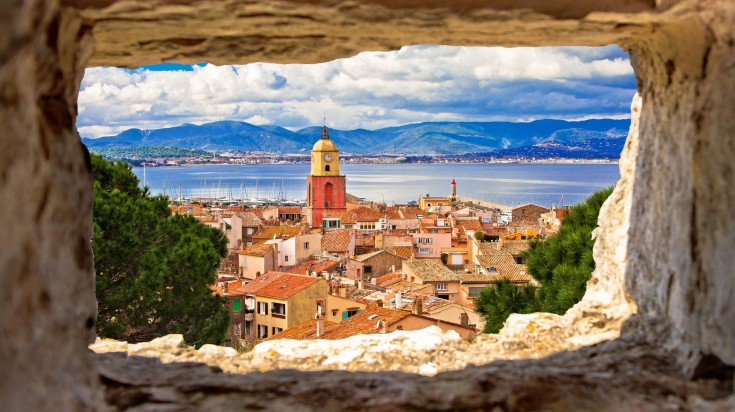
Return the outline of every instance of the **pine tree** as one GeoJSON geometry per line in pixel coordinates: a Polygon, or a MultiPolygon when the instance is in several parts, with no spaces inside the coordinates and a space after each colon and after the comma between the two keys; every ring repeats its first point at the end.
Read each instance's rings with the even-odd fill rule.
{"type": "Polygon", "coordinates": [[[574,206],[563,221],[558,234],[545,240],[531,240],[530,249],[525,254],[528,272],[541,283],[541,288],[515,286],[506,281],[500,282],[492,287],[485,288],[476,302],[477,312],[486,319],[485,333],[497,333],[509,315],[513,313],[531,313],[541,311],[559,314],[563,314],[583,297],[587,284],[595,267],[592,251],[593,246],[592,231],[596,226],[600,208],[612,192],[613,186],[594,193],[584,202],[574,206]]]}
{"type": "Polygon", "coordinates": [[[108,161],[97,155],[92,155],[94,183],[94,232],[93,247],[96,273],[98,309],[97,331],[100,336],[137,342],[147,340],[170,333],[182,333],[189,344],[223,343],[230,315],[220,299],[208,287],[216,281],[216,271],[220,261],[227,253],[225,236],[221,231],[205,226],[191,216],[170,215],[167,198],[160,196],[149,196],[146,189],[139,189],[137,178],[126,163],[108,161]]]}

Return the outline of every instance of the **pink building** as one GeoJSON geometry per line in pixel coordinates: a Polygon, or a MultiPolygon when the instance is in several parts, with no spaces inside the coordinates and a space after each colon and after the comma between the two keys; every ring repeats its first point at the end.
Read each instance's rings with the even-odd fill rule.
{"type": "Polygon", "coordinates": [[[414,241],[414,256],[417,258],[441,258],[441,248],[448,248],[452,246],[452,236],[450,232],[445,233],[416,233],[412,234],[414,241]]]}

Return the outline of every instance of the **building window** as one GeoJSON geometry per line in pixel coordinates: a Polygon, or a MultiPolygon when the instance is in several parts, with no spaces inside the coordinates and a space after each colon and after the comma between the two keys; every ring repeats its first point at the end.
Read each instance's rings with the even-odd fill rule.
{"type": "Polygon", "coordinates": [[[274,335],[278,333],[283,331],[283,328],[276,327],[272,327],[272,335],[274,335]]]}
{"type": "Polygon", "coordinates": [[[357,308],[348,308],[348,309],[342,312],[342,320],[345,320],[352,316],[353,316],[360,312],[361,310],[357,308]]]}
{"type": "Polygon", "coordinates": [[[304,242],[304,250],[308,250],[310,245],[309,246],[309,242],[304,242]]]}
{"type": "Polygon", "coordinates": [[[375,222],[360,222],[359,224],[359,228],[362,230],[374,230],[376,229],[376,225],[375,222]]]}
{"type": "Polygon", "coordinates": [[[364,274],[371,274],[372,272],[372,267],[370,266],[364,266],[364,274]]]}
{"type": "Polygon", "coordinates": [[[432,238],[417,238],[416,241],[417,244],[432,244],[432,238]]]}
{"type": "Polygon", "coordinates": [[[514,258],[517,264],[524,264],[524,258],[522,256],[521,256],[514,257],[514,258]]]}
{"type": "Polygon", "coordinates": [[[330,171],[330,165],[326,165],[325,167],[325,171],[328,172],[330,171]]]}
{"type": "Polygon", "coordinates": [[[268,327],[265,325],[258,325],[258,337],[259,339],[263,339],[268,337],[268,327]]]}
{"type": "Polygon", "coordinates": [[[330,182],[325,185],[325,207],[332,207],[334,202],[334,185],[330,182]]]}
{"type": "Polygon", "coordinates": [[[432,249],[430,248],[419,248],[418,251],[419,254],[428,254],[432,252],[432,249]]]}
{"type": "Polygon", "coordinates": [[[266,302],[259,302],[257,303],[258,307],[258,314],[263,315],[267,315],[268,313],[268,303],[266,302]]]}
{"type": "Polygon", "coordinates": [[[241,299],[239,298],[237,298],[233,300],[233,312],[237,312],[241,311],[241,299]]]}
{"type": "Polygon", "coordinates": [[[435,285],[435,290],[438,291],[447,291],[447,284],[443,283],[438,283],[436,284],[435,285]]]}
{"type": "Polygon", "coordinates": [[[271,306],[272,315],[277,316],[275,315],[281,316],[285,316],[286,314],[286,305],[281,303],[272,303],[271,306]]]}
{"type": "Polygon", "coordinates": [[[285,262],[288,262],[289,258],[288,260],[289,256],[287,255],[285,255],[285,262]]]}
{"type": "Polygon", "coordinates": [[[484,288],[480,287],[469,287],[469,297],[474,298],[475,298],[479,297],[481,292],[484,288]]]}

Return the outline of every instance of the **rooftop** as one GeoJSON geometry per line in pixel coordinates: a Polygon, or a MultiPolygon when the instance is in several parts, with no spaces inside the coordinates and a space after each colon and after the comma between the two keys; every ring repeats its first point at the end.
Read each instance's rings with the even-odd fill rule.
{"type": "Polygon", "coordinates": [[[262,221],[255,213],[249,212],[245,212],[240,215],[242,222],[242,226],[247,227],[258,227],[263,225],[262,221]]]}
{"type": "MultiPolygon", "coordinates": [[[[362,311],[339,323],[334,323],[325,321],[325,333],[317,339],[326,339],[332,340],[341,339],[362,334],[377,334],[382,333],[382,328],[378,326],[378,321],[383,321],[388,326],[405,318],[413,315],[409,312],[389,309],[375,306],[368,306],[362,311]]],[[[316,339],[316,319],[311,319],[307,321],[288,329],[273,336],[268,340],[281,339],[316,339]]]]}
{"type": "Polygon", "coordinates": [[[323,271],[331,271],[336,269],[339,265],[339,261],[323,258],[315,258],[313,257],[305,261],[288,269],[287,272],[290,273],[302,275],[307,275],[307,270],[311,270],[312,272],[319,273],[323,271]]]}
{"type": "Polygon", "coordinates": [[[261,257],[266,255],[270,250],[273,250],[274,246],[271,244],[260,243],[248,247],[238,252],[240,255],[251,256],[257,256],[261,257]]]}
{"type": "Polygon", "coordinates": [[[301,233],[303,227],[297,226],[265,226],[262,231],[257,233],[252,236],[253,239],[257,239],[268,240],[276,238],[290,238],[295,236],[301,233]]]}
{"type": "Polygon", "coordinates": [[[449,269],[442,263],[440,259],[415,259],[417,260],[404,262],[405,266],[411,269],[413,273],[425,282],[435,282],[458,281],[459,279],[458,275],[449,269]]]}
{"type": "Polygon", "coordinates": [[[326,291],[326,281],[318,277],[305,276],[281,272],[267,272],[241,289],[244,293],[273,298],[287,299],[310,286],[320,281],[324,282],[326,291]]]}
{"type": "Polygon", "coordinates": [[[352,238],[351,230],[346,229],[339,229],[325,233],[321,241],[321,249],[324,251],[336,253],[343,253],[349,251],[349,245],[352,238]]]}

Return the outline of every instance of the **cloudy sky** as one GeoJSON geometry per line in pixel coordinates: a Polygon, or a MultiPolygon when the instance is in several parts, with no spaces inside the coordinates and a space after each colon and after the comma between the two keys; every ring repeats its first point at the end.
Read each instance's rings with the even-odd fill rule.
{"type": "Polygon", "coordinates": [[[235,66],[193,65],[167,64],[130,69],[103,67],[87,69],[81,86],[77,125],[83,138],[113,135],[130,128],[152,129],[188,123],[200,124],[220,120],[238,120],[260,125],[273,124],[294,130],[313,125],[321,125],[326,112],[328,126],[340,129],[376,128],[428,121],[526,121],[545,118],[577,120],[591,118],[629,118],[629,106],[635,90],[635,80],[628,55],[616,46],[597,48],[572,47],[520,48],[516,49],[436,46],[410,46],[394,52],[365,52],[353,57],[320,64],[304,65],[282,65],[259,63],[235,66]]]}

